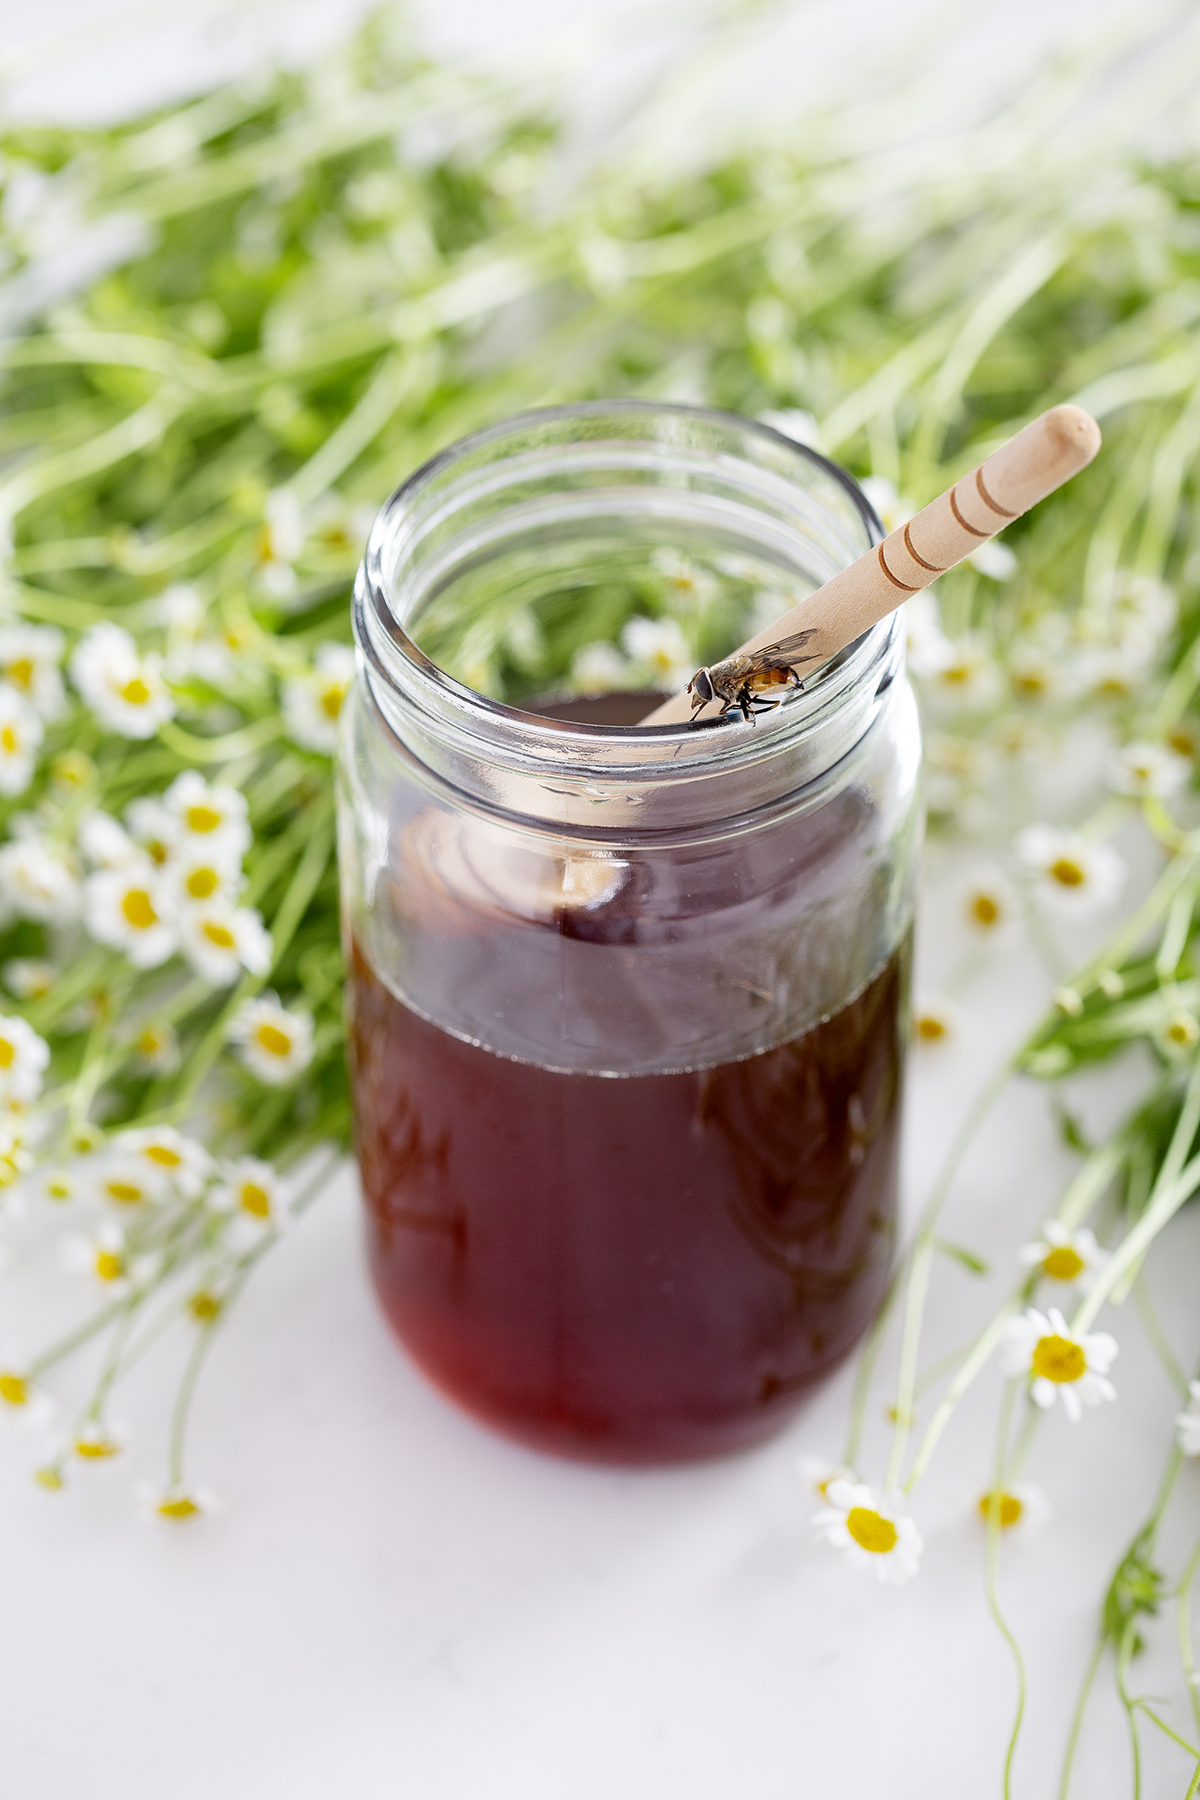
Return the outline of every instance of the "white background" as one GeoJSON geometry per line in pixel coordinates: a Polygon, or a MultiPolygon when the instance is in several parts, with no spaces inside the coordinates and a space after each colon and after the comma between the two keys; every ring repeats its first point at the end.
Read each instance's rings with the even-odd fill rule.
{"type": "MultiPolygon", "coordinates": [[[[365,1281],[352,1180],[347,1176],[265,1266],[218,1343],[197,1405],[192,1466],[225,1500],[224,1513],[186,1529],[139,1522],[129,1499],[135,1477],[155,1478],[174,1368],[150,1368],[129,1391],[129,1455],[77,1475],[68,1494],[49,1498],[26,1480],[33,1450],[15,1433],[0,1446],[0,1778],[14,1800],[90,1794],[101,1800],[386,1800],[728,1800],[938,1800],[997,1793],[1015,1691],[1011,1660],[984,1609],[977,1497],[985,1484],[996,1388],[990,1375],[955,1420],[915,1504],[928,1546],[920,1579],[901,1591],[876,1589],[811,1542],[799,1456],[839,1452],[850,1374],[818,1393],[784,1437],[751,1455],[683,1471],[623,1473],[562,1464],[507,1445],[447,1406],[389,1340],[365,1281]]],[[[1050,1800],[1069,1712],[1109,1570],[1151,1501],[1177,1403],[1132,1322],[1117,1315],[1119,1402],[1072,1428],[1056,1415],[1041,1430],[1030,1475],[1052,1496],[1056,1516],[1037,1539],[1006,1548],[1002,1590],[1030,1669],[1030,1708],[1013,1791],[1050,1800]]],[[[1071,1169],[1037,1088],[1010,1089],[957,1181],[945,1231],[995,1260],[990,1282],[941,1267],[930,1308],[929,1359],[962,1342],[1071,1169]]],[[[963,1039],[913,1063],[906,1180],[909,1208],[919,1202],[967,1102],[1038,1011],[1045,981],[1018,944],[974,988],[963,1039]]],[[[235,56],[226,39],[172,28],[136,57],[106,34],[70,73],[34,77],[19,91],[23,110],[95,115],[187,87],[235,56]]],[[[562,21],[560,4],[440,0],[431,21],[442,45],[513,52],[562,21]]],[[[907,22],[916,10],[852,4],[803,10],[798,79],[818,82],[823,60],[907,22]]],[[[1178,1356],[1190,1366],[1200,1341],[1194,1296],[1200,1217],[1187,1215],[1154,1265],[1155,1294],[1178,1356]]],[[[963,8],[984,65],[1056,40],[1088,7],[963,8]]],[[[62,1298],[46,1244],[32,1231],[24,1270],[4,1281],[2,1343],[35,1344],[62,1298]]],[[[1103,1677],[1072,1794],[1102,1800],[1130,1792],[1124,1730],[1103,1677]]],[[[922,980],[935,987],[962,949],[952,896],[965,861],[940,857],[922,927],[922,980]]],[[[1,0],[5,49],[105,12],[94,0],[27,8],[1,0]]],[[[1183,1795],[1188,1759],[1147,1731],[1148,1796],[1183,1795]]],[[[1142,1693],[1178,1694],[1168,1619],[1134,1680],[1142,1693]]],[[[1166,1544],[1177,1568],[1200,1509],[1200,1473],[1188,1468],[1166,1544]]],[[[1081,1096],[1101,1130],[1132,1087],[1133,1074],[1110,1074],[1081,1096]]],[[[885,1441],[881,1398],[864,1464],[877,1476],[885,1441]]],[[[275,8],[284,38],[300,37],[299,12],[275,8]]],[[[1178,1700],[1164,1710],[1186,1737],[1187,1711],[1178,1700]]],[[[573,17],[615,12],[596,0],[573,17]]]]}

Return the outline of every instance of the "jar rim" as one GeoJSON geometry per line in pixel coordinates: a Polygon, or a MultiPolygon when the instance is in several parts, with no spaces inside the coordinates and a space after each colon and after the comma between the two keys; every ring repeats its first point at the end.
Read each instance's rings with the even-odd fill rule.
{"type": "Polygon", "coordinates": [[[768,737],[778,749],[782,726],[810,727],[857,684],[886,652],[896,623],[892,616],[878,623],[814,674],[811,685],[767,718],[775,728],[750,734],[726,729],[741,722],[735,714],[712,720],[655,726],[590,724],[551,717],[480,694],[436,664],[406,631],[391,604],[382,558],[398,517],[411,510],[438,475],[527,426],[610,417],[675,418],[732,430],[832,479],[851,502],[861,520],[869,549],[886,535],[875,509],[851,474],[835,462],[762,421],[720,408],[617,397],[528,409],[485,426],[447,445],[414,470],[384,502],[371,528],[355,594],[356,637],[373,675],[392,691],[403,690],[405,699],[444,715],[448,706],[461,727],[492,740],[510,732],[521,734],[524,753],[556,755],[569,743],[579,757],[590,746],[613,776],[612,753],[622,745],[654,747],[658,755],[682,742],[696,751],[720,747],[722,764],[735,746],[754,761],[768,737]],[[382,646],[372,624],[383,631],[382,646]]]}

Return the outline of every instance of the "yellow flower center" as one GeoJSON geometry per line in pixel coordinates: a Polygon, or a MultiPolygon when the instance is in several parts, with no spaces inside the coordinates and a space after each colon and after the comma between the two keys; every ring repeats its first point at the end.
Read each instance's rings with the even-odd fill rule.
{"type": "Polygon", "coordinates": [[[282,1058],[291,1052],[292,1042],[290,1035],[272,1024],[264,1023],[258,1027],[255,1035],[259,1046],[268,1053],[282,1058]]]}
{"type": "Polygon", "coordinates": [[[219,886],[220,877],[214,869],[207,867],[193,869],[188,876],[185,885],[191,897],[198,900],[208,899],[219,886]]]}
{"type": "Polygon", "coordinates": [[[114,1178],[105,1182],[105,1190],[109,1198],[116,1203],[124,1205],[136,1204],[143,1199],[143,1190],[137,1184],[114,1178]]]}
{"type": "Polygon", "coordinates": [[[66,751],[59,754],[53,761],[51,768],[54,779],[69,786],[86,786],[95,774],[95,766],[91,759],[81,753],[73,751],[66,751]]]}
{"type": "Polygon", "coordinates": [[[32,686],[35,666],[32,660],[28,658],[20,658],[14,660],[5,667],[5,675],[10,682],[28,692],[32,686]]]}
{"type": "Polygon", "coordinates": [[[145,1147],[143,1152],[147,1159],[163,1167],[170,1169],[175,1169],[181,1166],[184,1159],[179,1153],[168,1145],[160,1143],[151,1143],[145,1147]]]}
{"type": "Polygon", "coordinates": [[[25,1406],[29,1400],[29,1385],[26,1378],[11,1372],[0,1373],[0,1401],[12,1406],[25,1406]]]}
{"type": "Polygon", "coordinates": [[[1184,1048],[1192,1047],[1200,1037],[1200,1025],[1191,1014],[1176,1014],[1171,1017],[1165,1029],[1165,1035],[1168,1042],[1177,1047],[1184,1048]]]}
{"type": "Polygon", "coordinates": [[[970,904],[970,913],[973,920],[977,925],[986,928],[994,926],[1000,920],[1001,910],[993,896],[980,892],[972,896],[970,904]]]}
{"type": "Polygon", "coordinates": [[[11,1067],[15,1060],[15,1048],[11,1041],[0,1035],[0,1068],[6,1069],[11,1067]]]}
{"type": "Polygon", "coordinates": [[[188,1302],[188,1308],[194,1318],[201,1323],[208,1323],[218,1315],[221,1305],[219,1297],[208,1290],[202,1288],[192,1295],[188,1302]]]}
{"type": "Polygon", "coordinates": [[[135,676],[119,690],[121,698],[128,704],[135,706],[142,706],[148,703],[152,697],[151,689],[143,677],[135,676]]]}
{"type": "Polygon", "coordinates": [[[1042,1266],[1044,1274],[1052,1279],[1062,1282],[1072,1282],[1083,1272],[1085,1265],[1082,1258],[1071,1246],[1060,1246],[1051,1250],[1044,1260],[1042,1266]]]}
{"type": "Polygon", "coordinates": [[[331,683],[322,687],[320,694],[320,704],[323,711],[330,720],[336,720],[346,693],[348,684],[342,683],[331,683]]]}
{"type": "Polygon", "coordinates": [[[1024,670],[1013,676],[1013,684],[1016,691],[1026,697],[1035,698],[1045,693],[1048,683],[1043,672],[1032,670],[1024,670]]]}
{"type": "Polygon", "coordinates": [[[1086,872],[1078,861],[1068,856],[1060,856],[1050,867],[1048,871],[1052,879],[1067,888],[1074,888],[1084,884],[1086,880],[1086,872]]]}
{"type": "Polygon", "coordinates": [[[185,1495],[161,1501],[156,1509],[160,1517],[168,1519],[182,1521],[199,1514],[201,1509],[196,1503],[185,1495]]]}
{"type": "Polygon", "coordinates": [[[948,1036],[948,1030],[944,1021],[935,1015],[929,1014],[920,1014],[916,1022],[916,1034],[919,1040],[926,1042],[939,1042],[948,1036]]]}
{"type": "Polygon", "coordinates": [[[112,1281],[120,1278],[123,1272],[123,1259],[119,1253],[102,1249],[97,1252],[94,1263],[95,1274],[103,1281],[112,1281]]]}
{"type": "Polygon", "coordinates": [[[45,1185],[46,1194],[51,1199],[57,1201],[63,1201],[71,1198],[73,1190],[68,1178],[61,1175],[55,1175],[48,1178],[45,1185]]]}
{"type": "Polygon", "coordinates": [[[894,1524],[876,1511],[861,1507],[851,1508],[846,1519],[847,1529],[854,1541],[867,1551],[874,1554],[886,1554],[893,1550],[898,1540],[898,1533],[894,1524]]]}
{"type": "Polygon", "coordinates": [[[266,1219],[270,1217],[271,1207],[270,1196],[262,1186],[252,1182],[244,1182],[239,1191],[239,1201],[242,1209],[259,1219],[266,1219]]]}
{"type": "Polygon", "coordinates": [[[11,755],[18,753],[21,747],[19,735],[14,727],[10,724],[6,724],[0,731],[0,740],[6,753],[11,755]]]}
{"type": "Polygon", "coordinates": [[[51,1491],[60,1491],[64,1485],[63,1477],[59,1469],[52,1466],[46,1466],[36,1470],[34,1474],[35,1481],[44,1489],[51,1491]]]}
{"type": "Polygon", "coordinates": [[[158,917],[148,893],[140,889],[129,889],[122,898],[122,911],[127,922],[136,930],[146,930],[158,923],[158,917]]]}
{"type": "Polygon", "coordinates": [[[99,1460],[111,1457],[119,1453],[120,1446],[117,1442],[104,1438],[82,1438],[76,1439],[75,1448],[76,1454],[83,1459],[92,1460],[99,1460]]]}
{"type": "Polygon", "coordinates": [[[159,866],[164,865],[169,859],[170,852],[168,846],[159,840],[148,842],[145,847],[153,862],[159,866]]]}
{"type": "Polygon", "coordinates": [[[206,834],[215,830],[222,824],[223,814],[213,807],[201,804],[189,807],[185,816],[189,830],[198,834],[206,834]]]}
{"type": "MultiPolygon", "coordinates": [[[[1008,1492],[1001,1492],[998,1498],[998,1523],[1001,1529],[1008,1529],[1017,1524],[1023,1513],[1023,1504],[1017,1496],[1008,1492]]],[[[991,1522],[993,1495],[984,1494],[979,1501],[979,1511],[984,1520],[991,1522]]]]}
{"type": "Polygon", "coordinates": [[[1032,1360],[1032,1371],[1035,1376],[1060,1384],[1067,1384],[1079,1380],[1086,1372],[1086,1360],[1082,1347],[1072,1340],[1057,1334],[1041,1337],[1035,1347],[1032,1360]]]}
{"type": "Polygon", "coordinates": [[[202,932],[205,938],[215,946],[224,950],[233,950],[236,946],[236,940],[233,933],[226,927],[215,922],[207,921],[202,925],[202,932]]]}

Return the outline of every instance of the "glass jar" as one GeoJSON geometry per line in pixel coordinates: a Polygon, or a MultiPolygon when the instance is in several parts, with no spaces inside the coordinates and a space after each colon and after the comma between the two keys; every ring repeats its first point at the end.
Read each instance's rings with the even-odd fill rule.
{"type": "Polygon", "coordinates": [[[393,1328],[427,1374],[473,1413],[532,1445],[623,1463],[673,1461],[727,1451],[767,1436],[847,1353],[879,1308],[893,1251],[910,930],[919,835],[917,714],[904,674],[901,618],[883,621],[758,722],[638,730],[656,685],[676,686],[879,541],[879,523],[852,479],[809,449],[734,415],[658,404],[604,402],[535,412],[483,431],[437,456],[393,494],[375,522],[354,596],[360,677],[344,715],[340,779],[340,847],[357,1139],[374,1284],[393,1328]]]}

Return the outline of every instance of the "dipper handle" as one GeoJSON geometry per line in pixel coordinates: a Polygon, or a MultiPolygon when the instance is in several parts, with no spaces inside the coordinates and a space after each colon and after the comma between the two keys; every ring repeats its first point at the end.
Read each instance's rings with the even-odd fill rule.
{"type": "MultiPolygon", "coordinates": [[[[895,609],[1089,464],[1100,449],[1101,432],[1093,417],[1078,406],[1063,404],[1046,411],[882,542],[745,643],[733,655],[764,649],[804,629],[817,633],[806,648],[806,675],[895,609]]],[[[648,726],[680,723],[692,716],[690,696],[686,692],[667,699],[641,722],[648,726]]],[[[715,700],[696,712],[695,718],[712,717],[720,708],[715,700]]]]}

